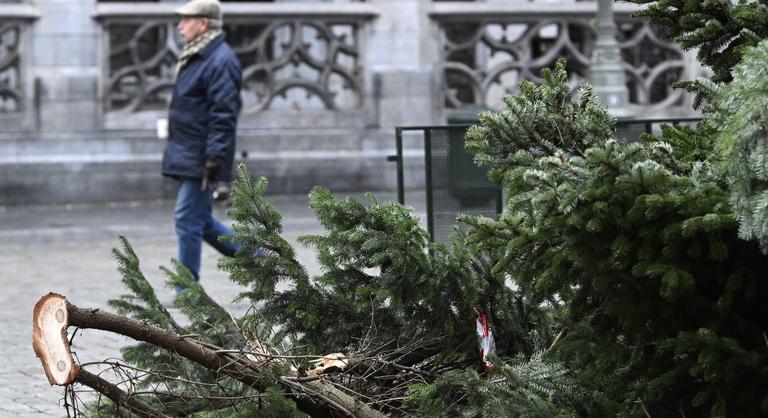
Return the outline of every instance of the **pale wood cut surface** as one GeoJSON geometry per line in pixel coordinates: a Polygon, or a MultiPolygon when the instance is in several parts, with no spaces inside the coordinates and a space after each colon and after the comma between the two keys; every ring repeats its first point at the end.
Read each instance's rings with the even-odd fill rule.
{"type": "Polygon", "coordinates": [[[73,358],[67,338],[67,330],[69,318],[66,299],[61,295],[50,293],[38,301],[34,308],[33,315],[33,340],[32,345],[37,357],[41,360],[47,377],[51,385],[66,385],[71,383],[78,374],[79,369],[73,358]]]}

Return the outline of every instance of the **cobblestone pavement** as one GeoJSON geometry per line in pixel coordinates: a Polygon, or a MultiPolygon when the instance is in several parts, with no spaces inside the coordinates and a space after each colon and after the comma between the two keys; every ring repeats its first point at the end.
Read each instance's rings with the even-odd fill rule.
{"type": "MultiPolygon", "coordinates": [[[[176,242],[172,222],[172,202],[151,202],[138,204],[118,204],[94,206],[22,207],[0,208],[0,337],[0,343],[6,356],[7,367],[0,368],[0,417],[28,417],[65,416],[62,388],[49,386],[39,361],[31,349],[31,312],[37,300],[49,292],[61,293],[77,306],[107,308],[106,301],[124,292],[111,251],[118,244],[117,235],[126,235],[140,258],[143,272],[156,289],[161,300],[171,300],[172,291],[164,287],[164,278],[158,267],[168,265],[176,250],[176,242]]],[[[308,207],[306,196],[275,196],[268,199],[283,214],[285,237],[295,245],[298,258],[312,274],[317,273],[313,252],[295,243],[299,235],[321,232],[321,228],[308,207]]],[[[98,361],[119,356],[119,349],[128,339],[99,331],[85,330],[79,332],[73,343],[73,350],[81,362],[98,361]]],[[[204,246],[201,281],[213,298],[233,309],[243,308],[228,303],[239,290],[215,265],[219,255],[208,246],[204,246]]],[[[225,209],[216,209],[219,220],[226,218],[225,209]]],[[[380,200],[395,199],[392,194],[378,194],[380,200]]],[[[94,395],[82,394],[84,399],[94,395]]]]}

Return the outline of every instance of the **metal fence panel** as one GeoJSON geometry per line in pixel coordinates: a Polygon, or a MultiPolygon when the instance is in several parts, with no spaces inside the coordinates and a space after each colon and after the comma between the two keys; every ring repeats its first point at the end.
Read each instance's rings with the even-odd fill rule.
{"type": "Polygon", "coordinates": [[[430,234],[435,242],[449,243],[455,227],[462,227],[455,221],[458,214],[475,215],[497,218],[501,191],[494,186],[487,177],[487,170],[475,166],[472,160],[473,156],[464,149],[464,137],[467,127],[455,129],[443,127],[427,130],[425,137],[425,159],[431,163],[426,166],[428,179],[432,178],[427,191],[429,203],[431,199],[431,226],[430,234]]]}
{"type": "MultiPolygon", "coordinates": [[[[403,156],[405,132],[419,132],[424,142],[424,154],[427,218],[427,227],[432,240],[450,245],[451,235],[455,228],[463,226],[456,222],[458,214],[475,215],[497,218],[503,209],[502,192],[491,183],[486,174],[486,170],[474,165],[473,156],[464,149],[465,134],[470,125],[444,125],[440,126],[396,127],[396,155],[388,158],[397,164],[398,194],[398,202],[405,204],[405,187],[403,156]]],[[[651,119],[621,120],[617,122],[616,133],[618,138],[627,141],[639,141],[643,133],[658,133],[662,124],[682,124],[695,125],[701,119],[697,118],[679,118],[677,119],[651,119]]]]}
{"type": "Polygon", "coordinates": [[[434,241],[450,245],[452,233],[456,227],[463,227],[455,221],[459,214],[478,215],[496,218],[502,209],[501,191],[493,185],[487,177],[485,169],[475,166],[472,160],[473,156],[464,149],[464,137],[469,125],[447,125],[443,126],[401,127],[396,129],[396,142],[397,154],[393,159],[398,165],[398,198],[401,203],[405,203],[404,191],[405,185],[402,160],[403,156],[403,132],[414,131],[421,133],[424,142],[425,174],[427,217],[427,230],[434,241]]]}

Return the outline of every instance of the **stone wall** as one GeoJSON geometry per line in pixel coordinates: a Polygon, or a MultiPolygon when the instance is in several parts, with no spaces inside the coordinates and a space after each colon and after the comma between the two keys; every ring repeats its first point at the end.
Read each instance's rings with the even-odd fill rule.
{"type": "MultiPolygon", "coordinates": [[[[271,181],[271,193],[304,193],[317,183],[338,191],[391,189],[395,187],[395,166],[385,158],[394,152],[395,126],[441,124],[452,110],[471,104],[499,108],[502,95],[515,91],[519,79],[537,79],[540,68],[551,65],[558,56],[567,56],[575,87],[587,70],[595,31],[590,26],[596,10],[595,3],[566,0],[457,2],[423,0],[311,1],[224,3],[228,39],[238,54],[245,70],[244,109],[239,126],[238,155],[256,175],[264,175],[271,181]]],[[[0,1],[0,205],[69,203],[166,198],[174,195],[174,183],[158,175],[164,141],[156,139],[155,124],[166,108],[180,43],[174,28],[176,2],[97,2],[93,0],[36,0],[32,3],[0,1]]],[[[630,18],[631,6],[617,6],[617,21],[637,116],[690,115],[690,98],[668,89],[671,82],[696,76],[702,70],[691,56],[657,38],[651,27],[630,18]]],[[[418,137],[406,138],[406,187],[423,187],[423,161],[418,137]]]]}

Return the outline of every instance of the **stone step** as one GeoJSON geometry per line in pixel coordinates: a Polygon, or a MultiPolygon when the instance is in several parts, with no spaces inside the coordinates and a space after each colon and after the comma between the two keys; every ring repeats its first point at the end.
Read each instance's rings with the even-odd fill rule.
{"type": "MultiPolygon", "coordinates": [[[[175,181],[161,177],[160,170],[164,141],[147,137],[124,138],[89,138],[63,141],[59,139],[0,141],[0,199],[0,206],[105,202],[110,201],[140,201],[174,198],[176,190],[175,181]]],[[[335,191],[359,191],[394,190],[397,184],[395,164],[386,160],[394,151],[394,139],[385,133],[361,138],[362,133],[345,131],[321,132],[310,135],[304,130],[294,132],[286,131],[279,134],[255,134],[251,132],[238,138],[237,161],[245,161],[254,176],[265,176],[270,182],[269,193],[283,194],[306,193],[317,184],[335,191]]],[[[406,176],[409,187],[423,187],[423,152],[408,149],[406,153],[406,176]]]]}

